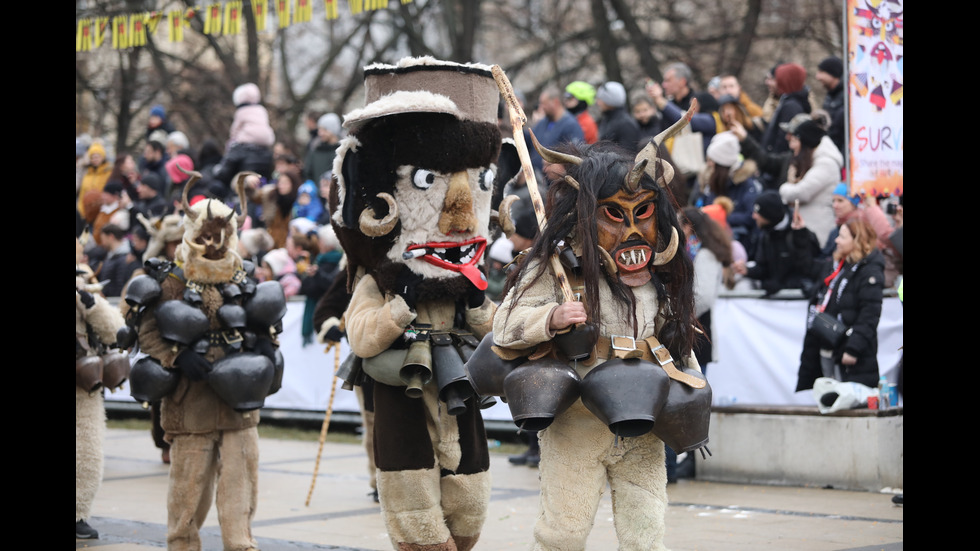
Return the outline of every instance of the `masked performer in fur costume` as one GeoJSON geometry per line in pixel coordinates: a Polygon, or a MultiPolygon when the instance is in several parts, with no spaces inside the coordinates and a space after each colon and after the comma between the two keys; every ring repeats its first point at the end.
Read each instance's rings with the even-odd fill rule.
{"type": "Polygon", "coordinates": [[[496,117],[499,94],[488,66],[447,62],[425,57],[403,59],[395,65],[373,65],[365,68],[366,105],[346,115],[344,125],[351,132],[338,149],[334,167],[336,193],[332,199],[333,224],[347,256],[351,299],[343,318],[347,339],[373,384],[375,461],[382,513],[393,548],[400,550],[472,550],[482,530],[490,494],[489,458],[479,400],[463,374],[461,352],[490,331],[495,305],[484,296],[487,283],[483,270],[495,180],[494,169],[502,141],[496,117]]]}
{"type": "MultiPolygon", "coordinates": [[[[126,290],[127,322],[134,330],[142,358],[134,363],[130,387],[134,398],[145,403],[161,399],[161,423],[170,444],[170,481],[168,493],[168,550],[201,550],[199,531],[214,501],[218,510],[224,550],[235,551],[258,548],[250,530],[257,503],[259,410],[266,396],[280,389],[283,363],[277,340],[286,306],[281,286],[277,282],[255,283],[252,263],[244,263],[237,251],[238,214],[219,201],[207,199],[189,207],[186,192],[201,175],[193,172],[191,181],[183,188],[184,232],[173,263],[153,258],[146,263],[147,274],[133,279],[126,290]]],[[[242,184],[246,173],[236,178],[242,206],[246,206],[242,184]]]]}
{"type": "MultiPolygon", "coordinates": [[[[548,392],[556,392],[553,415],[540,425],[540,512],[534,528],[535,550],[584,550],[605,484],[611,487],[615,526],[621,550],[663,550],[664,519],[667,503],[664,440],[670,439],[656,429],[670,427],[665,405],[675,377],[704,388],[704,380],[691,352],[695,326],[691,260],[684,254],[676,254],[679,227],[676,204],[667,188],[673,176],[672,167],[657,156],[658,146],[681,126],[667,131],[636,156],[607,143],[567,145],[554,152],[534,144],[551,166],[551,180],[546,203],[547,223],[510,278],[493,324],[494,351],[506,360],[525,355],[532,360],[514,369],[505,380],[508,403],[518,422],[529,420],[519,412],[523,402],[543,399],[548,392]],[[558,254],[571,292],[565,293],[548,260],[558,254]],[[575,344],[588,343],[584,356],[569,352],[563,334],[575,344]],[[517,392],[529,388],[539,389],[533,394],[517,392]],[[555,384],[553,375],[570,384],[555,384]]],[[[708,412],[710,393],[701,410],[708,412]]]]}
{"type": "MultiPolygon", "coordinates": [[[[98,532],[88,524],[94,499],[101,485],[103,473],[103,447],[106,421],[103,392],[106,386],[113,389],[124,381],[120,379],[128,373],[128,357],[116,349],[117,331],[124,326],[124,320],[118,309],[110,304],[97,290],[85,282],[85,271],[76,270],[76,539],[98,539],[98,532]],[[124,371],[114,374],[109,371],[118,367],[119,359],[124,365],[124,371]]],[[[76,238],[77,257],[81,247],[76,238]]]]}

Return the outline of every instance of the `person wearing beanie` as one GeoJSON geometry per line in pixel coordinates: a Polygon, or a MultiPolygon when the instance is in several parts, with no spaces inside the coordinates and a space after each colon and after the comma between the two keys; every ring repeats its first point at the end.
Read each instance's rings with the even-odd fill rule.
{"type": "Polygon", "coordinates": [[[168,118],[165,108],[161,105],[157,104],[150,109],[147,120],[145,132],[145,136],[148,141],[153,133],[159,131],[168,134],[176,130],[173,124],[168,118]]]}
{"type": "Polygon", "coordinates": [[[135,227],[142,222],[138,219],[141,215],[146,219],[153,219],[161,217],[168,211],[170,204],[164,195],[165,183],[155,173],[147,173],[136,185],[137,198],[133,203],[130,213],[130,227],[135,227]]]}
{"type": "Polygon", "coordinates": [[[720,118],[727,129],[731,129],[735,123],[740,124],[750,136],[757,141],[761,141],[763,133],[762,129],[765,125],[759,124],[760,120],[758,117],[752,117],[741,102],[735,96],[728,94],[723,94],[718,100],[719,105],[718,110],[720,118]]]}
{"type": "Polygon", "coordinates": [[[826,94],[823,101],[822,108],[830,115],[830,124],[827,132],[831,139],[841,152],[845,152],[846,143],[845,138],[845,92],[844,65],[841,59],[835,56],[830,56],[819,62],[815,78],[824,87],[826,94]]]}
{"type": "MultiPolygon", "coordinates": [[[[538,101],[538,108],[535,112],[535,118],[540,117],[531,129],[535,138],[545,148],[552,149],[563,143],[570,142],[585,142],[584,131],[574,115],[567,110],[563,102],[563,92],[557,85],[549,85],[540,93],[538,101]]],[[[539,185],[545,182],[543,160],[535,148],[528,146],[532,165],[538,177],[539,185]]]]}
{"type": "Polygon", "coordinates": [[[90,222],[95,213],[86,213],[86,195],[89,195],[89,202],[95,201],[100,195],[112,172],[114,166],[108,161],[105,148],[99,141],[90,145],[85,154],[86,162],[78,192],[76,208],[83,217],[90,222]]]}
{"type": "Polygon", "coordinates": [[[341,118],[335,113],[326,113],[317,120],[317,135],[307,152],[303,163],[302,174],[305,180],[311,180],[317,183],[322,174],[333,169],[333,164],[340,141],[344,136],[341,118]]]}
{"type": "Polygon", "coordinates": [[[270,124],[269,112],[261,103],[261,94],[257,85],[253,83],[247,83],[237,87],[233,93],[233,101],[236,111],[230,129],[228,147],[237,144],[249,144],[271,148],[275,142],[275,134],[270,124]]]}
{"type": "Polygon", "coordinates": [[[565,106],[576,118],[582,128],[586,143],[592,144],[598,141],[598,128],[596,122],[587,108],[594,104],[597,92],[594,86],[584,81],[574,81],[566,86],[563,101],[565,106]]]}
{"type": "Polygon", "coordinates": [[[730,130],[713,136],[706,153],[706,167],[698,176],[693,190],[689,198],[689,204],[703,208],[723,198],[731,202],[731,212],[726,215],[727,224],[731,229],[733,238],[745,248],[750,250],[757,228],[753,215],[753,205],[756,198],[762,190],[762,185],[755,176],[757,166],[754,160],[743,160],[738,139],[730,130]]]}
{"type": "Polygon", "coordinates": [[[892,226],[887,215],[873,197],[868,197],[862,207],[862,195],[852,194],[846,182],[840,182],[833,188],[832,201],[832,207],[835,218],[835,226],[828,236],[821,251],[821,258],[830,258],[836,246],[835,240],[842,225],[855,218],[861,218],[870,225],[877,235],[877,247],[884,252],[895,249],[889,238],[894,228],[892,226]]]}
{"type": "Polygon", "coordinates": [[[600,140],[612,142],[632,152],[637,152],[641,134],[638,123],[626,109],[627,101],[627,93],[624,86],[618,82],[610,81],[601,85],[596,91],[596,103],[600,111],[600,117],[597,123],[600,140]]]}
{"type": "MultiPolygon", "coordinates": [[[[801,113],[811,113],[812,109],[809,99],[809,89],[806,85],[806,71],[801,65],[794,63],[785,63],[777,66],[774,72],[775,93],[780,98],[771,119],[764,132],[760,143],[764,151],[771,154],[789,151],[789,145],[784,131],[780,128],[780,124],[789,122],[793,117],[801,113]]],[[[764,172],[762,178],[764,186],[768,189],[772,189],[780,183],[776,181],[778,175],[764,172]]]]}
{"type": "Polygon", "coordinates": [[[839,182],[844,164],[844,157],[815,120],[805,120],[796,126],[788,135],[791,154],[787,167],[785,182],[779,185],[778,190],[783,202],[789,205],[799,204],[799,214],[808,228],[814,233],[821,244],[825,243],[832,230],[836,227],[834,213],[831,204],[833,191],[839,182]]]}
{"type": "Polygon", "coordinates": [[[261,94],[258,86],[253,83],[247,83],[239,86],[233,91],[232,98],[235,108],[235,114],[230,127],[229,138],[225,145],[223,158],[212,168],[212,176],[227,188],[231,188],[232,180],[236,174],[246,171],[254,172],[266,179],[272,178],[274,170],[274,161],[273,146],[275,142],[275,134],[271,125],[268,111],[261,101],[261,94]]]}
{"type": "Polygon", "coordinates": [[[287,299],[298,294],[300,290],[302,282],[297,273],[297,266],[285,248],[278,248],[269,251],[263,256],[257,273],[261,281],[277,281],[282,285],[284,293],[287,299]]]}
{"type": "Polygon", "coordinates": [[[784,289],[798,289],[808,297],[816,285],[811,275],[815,259],[820,255],[820,245],[814,233],[805,226],[794,223],[792,214],[775,190],[766,190],[756,198],[753,216],[760,229],[753,249],[749,249],[749,262],[735,262],[732,267],[736,273],[756,282],[767,298],[784,289]]]}

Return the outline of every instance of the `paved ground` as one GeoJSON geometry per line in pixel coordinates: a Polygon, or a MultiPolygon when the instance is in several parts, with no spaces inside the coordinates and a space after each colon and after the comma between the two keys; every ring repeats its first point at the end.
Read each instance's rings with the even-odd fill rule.
{"type": "MultiPolygon", "coordinates": [[[[756,486],[705,482],[694,479],[670,485],[666,543],[674,551],[899,551],[904,545],[904,507],[893,505],[889,494],[797,487],[756,486]]],[[[360,445],[325,443],[292,441],[261,439],[260,498],[253,530],[263,551],[289,551],[313,549],[349,551],[391,551],[377,505],[370,499],[364,449],[360,445]],[[318,451],[321,457],[315,486],[311,487],[318,451]]],[[[167,468],[147,431],[111,429],[106,433],[104,482],[96,498],[91,523],[100,533],[99,540],[76,540],[76,549],[92,548],[101,551],[142,551],[165,548],[167,468]]],[[[493,454],[491,467],[494,483],[488,518],[476,551],[528,550],[538,497],[537,470],[508,464],[505,454],[493,454]]],[[[604,551],[617,549],[608,494],[603,499],[589,541],[588,550],[604,551]]],[[[202,533],[207,551],[222,549],[216,511],[213,507],[202,533]]]]}

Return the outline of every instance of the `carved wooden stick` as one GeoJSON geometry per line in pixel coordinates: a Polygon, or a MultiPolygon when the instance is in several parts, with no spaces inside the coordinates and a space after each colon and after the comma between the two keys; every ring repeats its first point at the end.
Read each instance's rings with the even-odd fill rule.
{"type": "MultiPolygon", "coordinates": [[[[546,226],[546,220],[543,202],[540,195],[526,142],[523,133],[523,128],[527,121],[526,117],[509,80],[499,65],[493,65],[491,70],[500,91],[509,109],[510,119],[513,126],[514,141],[522,164],[522,169],[539,227],[539,232],[543,233],[546,226]]],[[[575,301],[567,276],[556,252],[550,256],[550,265],[557,279],[563,294],[565,302],[575,301]]]]}
{"type": "MultiPolygon", "coordinates": [[[[331,390],[319,438],[319,446],[310,487],[308,493],[305,504],[308,508],[311,498],[314,489],[323,447],[328,429],[336,391],[336,376],[331,377],[331,390]]],[[[340,348],[339,343],[333,343],[335,353],[334,357],[335,361],[335,367],[340,365],[340,348]]]]}

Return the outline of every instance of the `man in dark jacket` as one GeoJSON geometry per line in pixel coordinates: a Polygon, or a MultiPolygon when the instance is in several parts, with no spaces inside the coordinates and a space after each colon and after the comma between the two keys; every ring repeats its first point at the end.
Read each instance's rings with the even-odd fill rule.
{"type": "Polygon", "coordinates": [[[823,102],[822,107],[830,115],[830,125],[828,129],[828,135],[841,152],[845,154],[845,94],[843,77],[844,67],[842,60],[832,55],[819,63],[815,78],[826,88],[826,95],[823,102]]]}
{"type": "Polygon", "coordinates": [[[820,250],[820,244],[812,231],[804,227],[793,228],[791,214],[776,191],[767,189],[755,199],[753,217],[758,227],[754,250],[749,252],[749,263],[736,262],[733,266],[736,272],[757,281],[767,297],[776,293],[783,289],[799,289],[807,296],[811,293],[814,283],[810,277],[813,262],[820,250]]]}
{"type": "Polygon", "coordinates": [[[601,111],[601,115],[598,123],[599,139],[603,141],[611,141],[635,153],[641,136],[639,124],[626,109],[627,101],[627,92],[621,83],[609,81],[597,88],[596,103],[601,111]]]}

